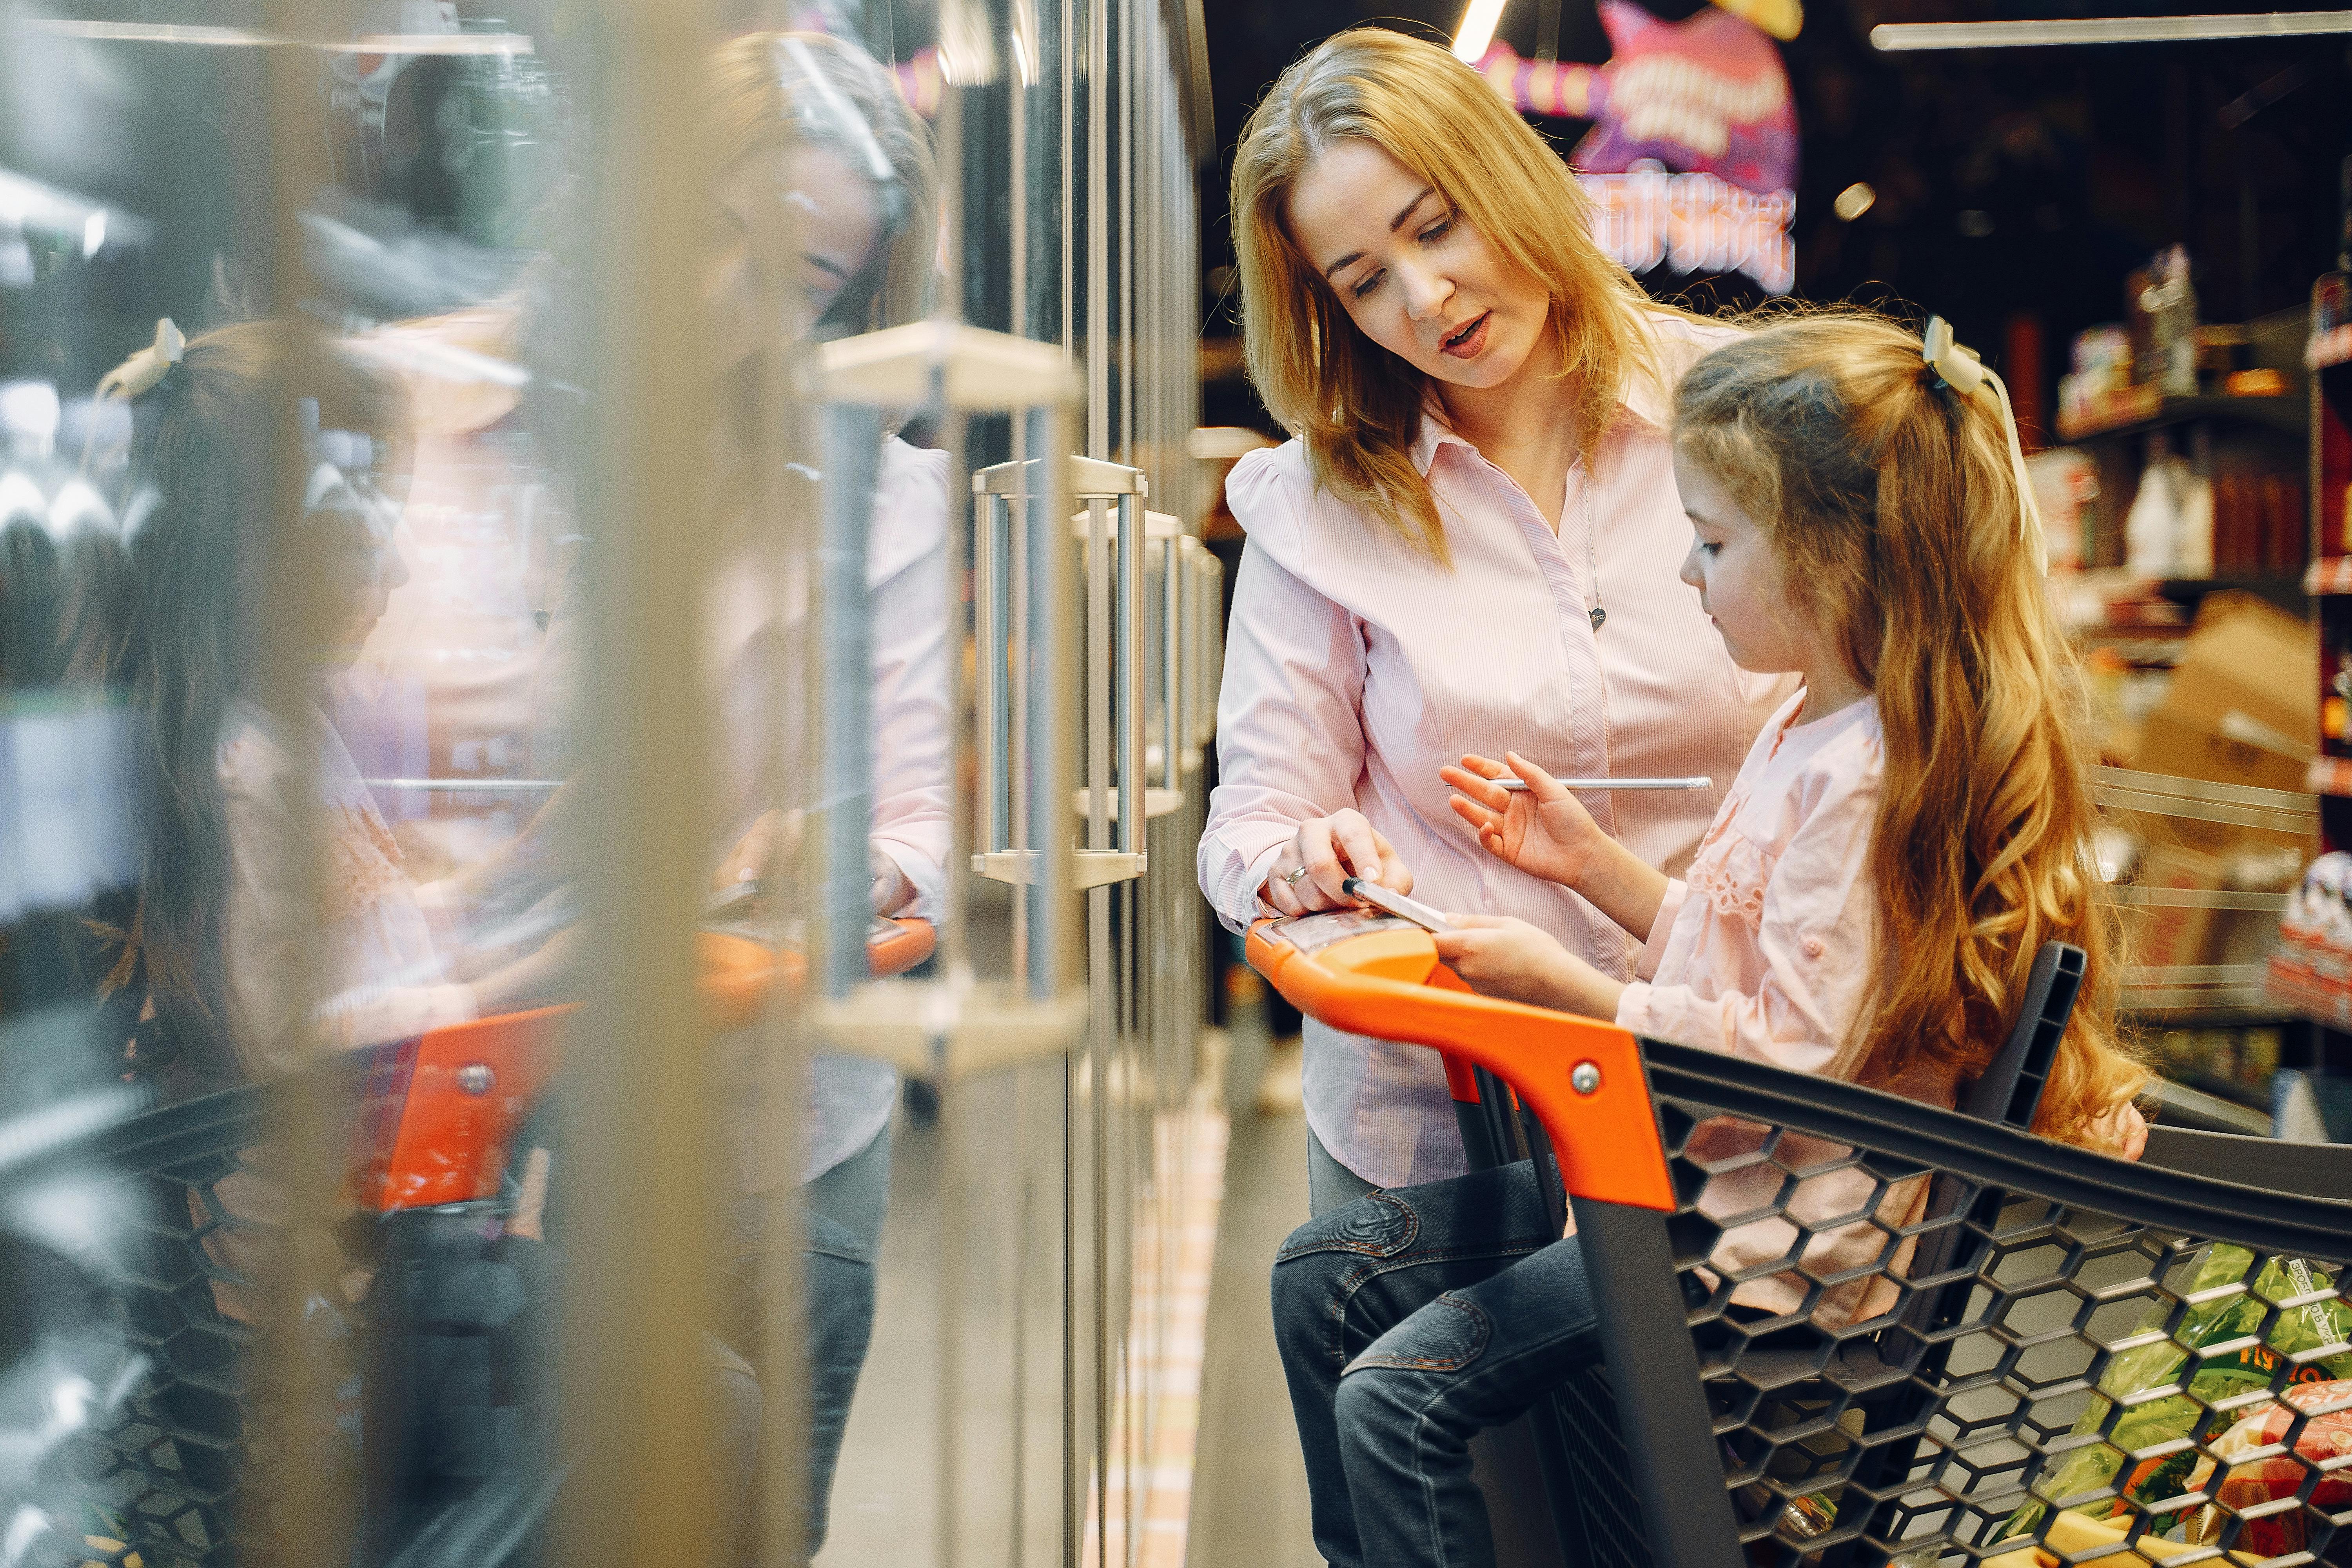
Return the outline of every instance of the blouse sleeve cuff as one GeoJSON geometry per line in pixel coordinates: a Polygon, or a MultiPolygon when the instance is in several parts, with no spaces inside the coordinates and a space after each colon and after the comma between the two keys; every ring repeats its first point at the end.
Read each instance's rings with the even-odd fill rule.
{"type": "Polygon", "coordinates": [[[1621,994],[1614,1021],[1621,1027],[1638,1036],[1654,1037],[1650,1004],[1654,987],[1647,980],[1636,980],[1624,987],[1621,994]]]}
{"type": "Polygon", "coordinates": [[[1643,981],[1654,980],[1687,893],[1687,884],[1680,879],[1670,879],[1649,935],[1637,958],[1634,973],[1643,981]]]}
{"type": "Polygon", "coordinates": [[[462,984],[445,984],[427,988],[425,994],[425,1029],[430,1030],[474,1021],[479,1016],[478,1003],[473,986],[462,984]]]}

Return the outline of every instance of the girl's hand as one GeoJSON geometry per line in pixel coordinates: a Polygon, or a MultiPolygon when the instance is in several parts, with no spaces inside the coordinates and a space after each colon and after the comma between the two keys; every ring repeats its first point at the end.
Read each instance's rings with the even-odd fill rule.
{"type": "Polygon", "coordinates": [[[1465,755],[1461,766],[1441,768],[1441,778],[1458,792],[1448,801],[1453,810],[1476,832],[1485,849],[1528,873],[1575,889],[1589,877],[1612,843],[1578,800],[1543,770],[1513,752],[1506,752],[1507,763],[1475,755],[1465,755]],[[1507,792],[1494,781],[1514,772],[1530,786],[1527,792],[1507,792]]]}
{"type": "Polygon", "coordinates": [[[1613,1019],[1624,987],[1566,949],[1553,937],[1524,921],[1505,917],[1446,915],[1455,931],[1433,934],[1438,953],[1462,980],[1481,994],[1601,1019],[1613,1019]]]}
{"type": "Polygon", "coordinates": [[[1352,876],[1378,883],[1396,892],[1409,895],[1413,885],[1412,876],[1386,840],[1360,812],[1350,809],[1301,823],[1292,841],[1278,857],[1261,891],[1265,900],[1286,917],[1358,904],[1343,889],[1344,879],[1352,876]]]}
{"type": "Polygon", "coordinates": [[[2125,1101],[2112,1109],[2091,1125],[2092,1147],[2127,1161],[2139,1161],[2144,1152],[2147,1136],[2147,1124],[2136,1104],[2125,1101]]]}
{"type": "Polygon", "coordinates": [[[1471,987],[1481,994],[1550,1007],[1563,1006],[1562,996],[1577,978],[1574,972],[1580,963],[1550,935],[1529,923],[1515,918],[1448,914],[1445,919],[1457,929],[1433,935],[1439,956],[1471,987]]]}

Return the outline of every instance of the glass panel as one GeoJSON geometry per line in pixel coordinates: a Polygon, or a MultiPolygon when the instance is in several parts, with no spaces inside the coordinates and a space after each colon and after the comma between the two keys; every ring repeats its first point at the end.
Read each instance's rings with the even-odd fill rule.
{"type": "Polygon", "coordinates": [[[791,32],[722,28],[659,3],[289,7],[163,0],[135,23],[25,16],[0,40],[0,1446],[30,1460],[0,1475],[0,1555],[30,1562],[533,1561],[543,1553],[884,1563],[1128,1562],[1139,1548],[1180,1217],[1164,1153],[1191,1090],[1200,938],[1189,880],[1199,789],[1142,826],[1143,773],[1125,754],[1164,674],[1085,657],[1082,634],[1155,659],[1166,567],[1134,616],[1115,608],[1148,499],[1069,453],[1134,462],[1189,527],[1181,440],[1193,402],[1189,200],[1160,18],[1139,0],[796,6],[791,32]],[[1133,519],[1128,560],[1071,533],[1074,489],[1133,519]],[[1082,783],[1132,798],[1132,832],[1070,811],[1082,783]],[[1077,763],[1087,668],[1100,676],[1099,765],[1077,763]]]}

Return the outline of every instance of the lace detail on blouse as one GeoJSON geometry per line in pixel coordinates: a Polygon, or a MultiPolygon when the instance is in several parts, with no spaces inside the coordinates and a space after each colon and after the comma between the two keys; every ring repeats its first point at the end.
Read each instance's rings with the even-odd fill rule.
{"type": "Polygon", "coordinates": [[[1743,836],[1728,827],[1727,821],[1718,821],[1696,853],[1684,879],[1691,893],[1706,900],[1718,916],[1738,919],[1751,932],[1760,931],[1767,887],[1776,858],[1764,853],[1743,836]]]}
{"type": "Polygon", "coordinates": [[[326,881],[321,899],[322,912],[328,920],[350,920],[363,914],[389,894],[407,891],[410,882],[402,868],[403,853],[372,801],[362,798],[355,802],[338,801],[328,807],[332,829],[327,847],[326,881]]]}

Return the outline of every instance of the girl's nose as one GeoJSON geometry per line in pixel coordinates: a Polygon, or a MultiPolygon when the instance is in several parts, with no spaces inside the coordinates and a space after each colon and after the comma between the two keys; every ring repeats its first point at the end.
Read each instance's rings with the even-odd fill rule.
{"type": "Polygon", "coordinates": [[[1678,574],[1681,580],[1695,589],[1704,589],[1704,582],[1699,564],[1698,548],[1695,543],[1685,556],[1678,574]]]}
{"type": "Polygon", "coordinates": [[[387,541],[383,550],[383,555],[380,572],[380,585],[383,593],[387,595],[411,581],[411,574],[396,542],[387,541]]]}

